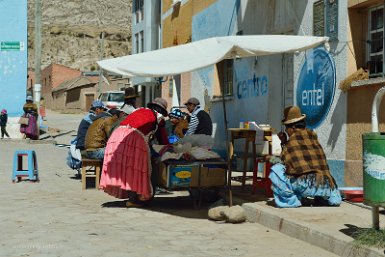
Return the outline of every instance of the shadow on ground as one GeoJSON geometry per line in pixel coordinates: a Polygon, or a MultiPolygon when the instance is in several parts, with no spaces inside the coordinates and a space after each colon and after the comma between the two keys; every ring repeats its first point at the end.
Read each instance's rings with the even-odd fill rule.
{"type": "Polygon", "coordinates": [[[354,225],[350,224],[343,224],[347,227],[339,231],[350,237],[354,239],[357,239],[357,236],[361,233],[369,230],[372,228],[364,228],[358,227],[354,225]]]}
{"type": "MultiPolygon", "coordinates": [[[[166,213],[172,215],[179,216],[187,218],[202,219],[207,219],[207,214],[210,203],[203,203],[199,209],[194,208],[194,203],[193,199],[189,196],[169,196],[165,197],[159,196],[155,196],[153,200],[147,205],[142,208],[156,212],[166,213]]],[[[116,201],[106,202],[101,205],[104,208],[126,208],[126,200],[120,200],[116,201]]]]}
{"type": "MultiPolygon", "coordinates": [[[[199,209],[194,199],[197,199],[187,194],[182,196],[174,194],[174,191],[168,190],[162,190],[156,194],[154,198],[148,206],[142,207],[149,210],[187,218],[202,219],[208,219],[208,209],[219,204],[220,205],[227,205],[229,197],[227,190],[221,190],[219,193],[219,197],[215,198],[209,197],[203,197],[200,207],[199,209]]],[[[250,202],[267,201],[267,204],[274,206],[274,202],[264,195],[262,191],[257,190],[256,194],[251,194],[251,186],[246,185],[246,186],[243,190],[241,186],[232,186],[233,198],[233,205],[240,205],[246,202],[250,202]]],[[[127,208],[125,204],[127,200],[119,200],[102,203],[104,204],[100,205],[104,208],[127,208]]]]}

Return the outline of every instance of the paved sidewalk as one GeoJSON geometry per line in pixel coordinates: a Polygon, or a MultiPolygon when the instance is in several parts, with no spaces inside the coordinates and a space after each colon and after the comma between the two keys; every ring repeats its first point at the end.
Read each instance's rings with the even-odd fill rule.
{"type": "MultiPolygon", "coordinates": [[[[369,247],[358,246],[351,235],[359,229],[372,227],[372,213],[370,207],[360,204],[344,202],[338,207],[305,207],[281,209],[274,206],[273,198],[269,199],[260,195],[252,196],[247,193],[240,194],[239,192],[234,195],[234,204],[241,204],[246,211],[248,221],[260,223],[265,226],[329,251],[340,256],[359,257],[364,257],[384,256],[384,249],[380,249],[369,247]]],[[[380,227],[385,228],[385,216],[380,212],[380,227]]]]}

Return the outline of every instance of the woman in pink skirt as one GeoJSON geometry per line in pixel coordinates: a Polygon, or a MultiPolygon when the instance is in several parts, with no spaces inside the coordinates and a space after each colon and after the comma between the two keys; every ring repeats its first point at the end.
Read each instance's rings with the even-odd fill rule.
{"type": "Polygon", "coordinates": [[[154,134],[160,144],[167,144],[168,142],[164,118],[168,115],[167,110],[167,102],[161,98],[156,98],[152,103],[148,104],[148,108],[141,108],[137,109],[129,115],[121,122],[119,127],[114,130],[107,143],[105,151],[104,160],[100,184],[100,188],[110,195],[123,199],[128,198],[127,207],[136,206],[140,206],[152,198],[153,190],[151,183],[151,155],[149,145],[150,139],[154,134]]]}

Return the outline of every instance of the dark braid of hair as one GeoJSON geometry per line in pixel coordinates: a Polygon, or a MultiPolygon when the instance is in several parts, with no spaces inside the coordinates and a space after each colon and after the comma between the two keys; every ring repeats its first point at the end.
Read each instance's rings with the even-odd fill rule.
{"type": "Polygon", "coordinates": [[[163,108],[159,106],[154,104],[154,105],[151,106],[151,109],[154,110],[159,113],[162,114],[163,111],[164,113],[164,109],[163,108]]]}
{"type": "Polygon", "coordinates": [[[306,128],[306,121],[304,120],[303,120],[290,124],[286,125],[287,127],[294,128],[306,128]]]}
{"type": "Polygon", "coordinates": [[[135,109],[136,107],[136,99],[134,98],[126,98],[124,101],[124,105],[128,104],[126,105],[132,105],[135,109]]]}

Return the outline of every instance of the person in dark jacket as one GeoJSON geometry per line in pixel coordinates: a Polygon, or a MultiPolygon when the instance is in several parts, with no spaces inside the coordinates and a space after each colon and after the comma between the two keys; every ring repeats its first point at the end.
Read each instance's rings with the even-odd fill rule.
{"type": "Polygon", "coordinates": [[[3,139],[5,134],[8,138],[10,138],[10,137],[6,130],[6,126],[8,118],[7,111],[8,110],[4,109],[1,111],[0,118],[1,134],[1,139],[3,139]]]}
{"type": "Polygon", "coordinates": [[[87,131],[92,122],[97,119],[97,116],[105,111],[106,109],[103,103],[99,100],[95,100],[92,104],[89,112],[82,120],[79,125],[77,133],[77,139],[76,148],[82,150],[86,149],[85,148],[85,139],[87,131]]]}
{"type": "Polygon", "coordinates": [[[136,108],[136,97],[139,96],[135,93],[135,89],[133,87],[129,87],[125,89],[125,96],[124,103],[121,107],[120,109],[125,113],[128,115],[132,113],[136,108]]]}
{"type": "Polygon", "coordinates": [[[188,100],[185,104],[188,110],[191,114],[191,116],[188,129],[185,135],[199,134],[210,135],[211,137],[213,130],[212,122],[211,118],[207,112],[206,112],[201,108],[199,100],[193,97],[189,99],[188,100]]]}
{"type": "Polygon", "coordinates": [[[117,119],[121,111],[116,109],[111,109],[107,112],[102,112],[97,118],[89,127],[86,134],[85,140],[86,156],[92,159],[104,159],[104,153],[107,142],[110,135],[111,129],[112,126],[117,119]]]}

